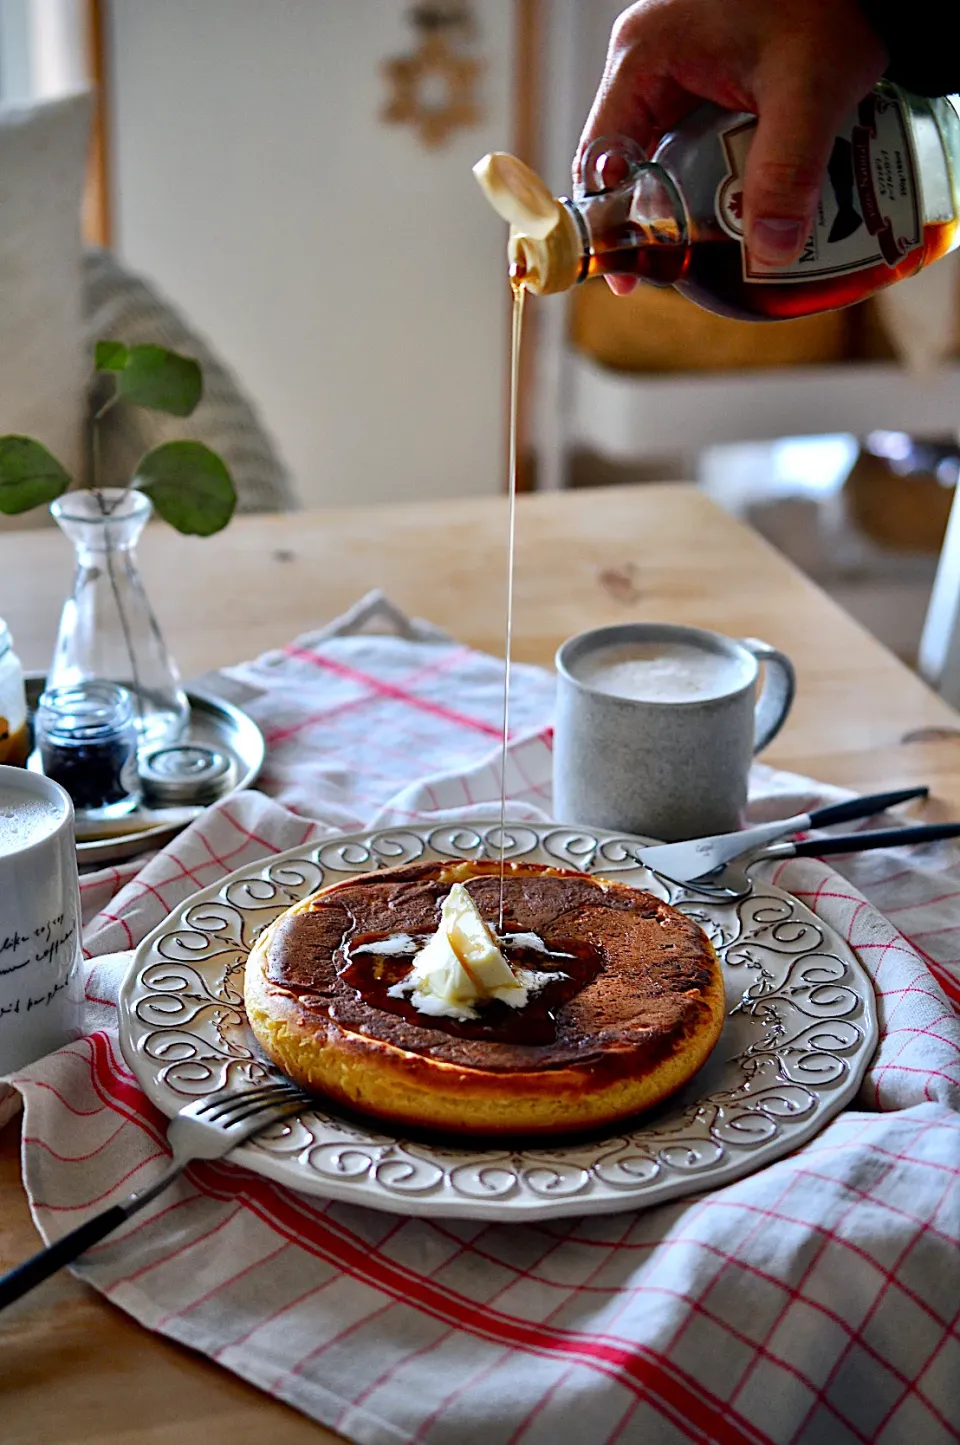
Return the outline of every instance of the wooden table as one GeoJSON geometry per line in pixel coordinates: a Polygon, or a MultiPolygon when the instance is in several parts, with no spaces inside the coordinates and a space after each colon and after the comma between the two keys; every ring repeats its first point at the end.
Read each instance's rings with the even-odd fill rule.
{"type": "MultiPolygon", "coordinates": [[[[675,484],[523,497],[518,512],[515,649],[518,659],[549,665],[561,640],[586,627],[636,618],[694,623],[737,635],[759,635],[792,655],[799,673],[799,696],[790,721],[766,757],[777,764],[858,789],[927,781],[936,794],[920,812],[931,818],[960,815],[960,717],[768,546],[691,488],[675,484]]],[[[501,498],[239,520],[212,540],[183,539],[161,526],[150,528],[140,550],[144,577],[169,643],[186,676],[251,656],[327,620],[376,586],[404,609],[429,618],[479,648],[502,651],[506,508],[501,498]]],[[[0,1378],[3,1394],[2,1438],[9,1445],[183,1445],[291,1445],[336,1437],[190,1353],[146,1332],[64,1273],[0,1318],[0,1378]]],[[[0,613],[9,623],[26,667],[41,668],[49,660],[60,603],[70,584],[71,551],[56,531],[0,536],[0,613]]],[[[14,1126],[0,1138],[0,1264],[10,1265],[37,1245],[19,1179],[14,1126]]]]}

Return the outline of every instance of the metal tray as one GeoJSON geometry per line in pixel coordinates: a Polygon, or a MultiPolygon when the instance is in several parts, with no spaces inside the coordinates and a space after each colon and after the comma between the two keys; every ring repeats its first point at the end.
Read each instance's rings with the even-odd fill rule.
{"type": "MultiPolygon", "coordinates": [[[[190,708],[190,720],[183,740],[215,747],[231,759],[234,770],[234,785],[220,796],[222,800],[253,784],[264,761],[265,741],[257,724],[237,706],[211,693],[192,689],[188,685],[185,689],[190,708]]],[[[78,864],[83,869],[105,866],[160,847],[167,842],[187,825],[181,808],[151,809],[149,825],[135,831],[126,831],[121,835],[77,843],[78,864]],[[166,812],[175,820],[167,823],[156,821],[166,812]]],[[[45,685],[45,674],[31,673],[25,677],[28,709],[31,719],[40,695],[45,685]]],[[[134,812],[123,822],[132,824],[137,818],[134,812]]]]}

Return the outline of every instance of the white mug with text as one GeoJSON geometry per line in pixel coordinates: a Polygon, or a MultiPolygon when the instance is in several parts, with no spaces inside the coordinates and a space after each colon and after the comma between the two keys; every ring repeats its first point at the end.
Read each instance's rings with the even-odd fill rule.
{"type": "Polygon", "coordinates": [[[79,885],[75,846],[73,805],[67,793],[54,781],[21,768],[0,766],[0,1075],[9,1074],[80,1036],[83,990],[79,885]]]}

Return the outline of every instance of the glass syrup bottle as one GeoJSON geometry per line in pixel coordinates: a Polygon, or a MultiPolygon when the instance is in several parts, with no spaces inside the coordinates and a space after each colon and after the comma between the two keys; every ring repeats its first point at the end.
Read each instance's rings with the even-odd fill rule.
{"type": "Polygon", "coordinates": [[[744,245],[742,210],[743,177],[757,117],[704,104],[665,137],[648,160],[633,141],[618,136],[595,141],[584,158],[581,183],[573,199],[555,199],[537,175],[516,158],[500,152],[486,156],[473,170],[492,205],[510,224],[509,259],[513,281],[539,294],[563,291],[590,277],[623,273],[660,286],[671,285],[707,310],[742,320],[785,320],[846,306],[911,275],[960,243],[960,96],[923,100],[883,81],[850,114],[835,139],[812,232],[798,261],[781,268],[753,262],[744,245]]]}

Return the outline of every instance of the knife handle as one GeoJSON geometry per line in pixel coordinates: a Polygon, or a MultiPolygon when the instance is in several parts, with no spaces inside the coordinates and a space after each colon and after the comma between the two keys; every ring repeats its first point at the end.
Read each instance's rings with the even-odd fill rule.
{"type": "Polygon", "coordinates": [[[905,789],[857,797],[838,804],[828,805],[809,813],[810,825],[817,828],[855,819],[872,816],[900,803],[919,798],[926,798],[930,792],[926,786],[905,789]]]}
{"type": "Polygon", "coordinates": [[[74,1261],[92,1246],[121,1225],[128,1216],[128,1211],[121,1203],[106,1209],[17,1266],[0,1276],[0,1311],[68,1264],[74,1261]]]}
{"type": "Polygon", "coordinates": [[[809,856],[818,857],[841,853],[857,853],[877,849],[911,845],[951,838],[960,837],[960,821],[889,829],[867,830],[857,833],[807,840],[789,845],[793,856],[809,856]]]}

